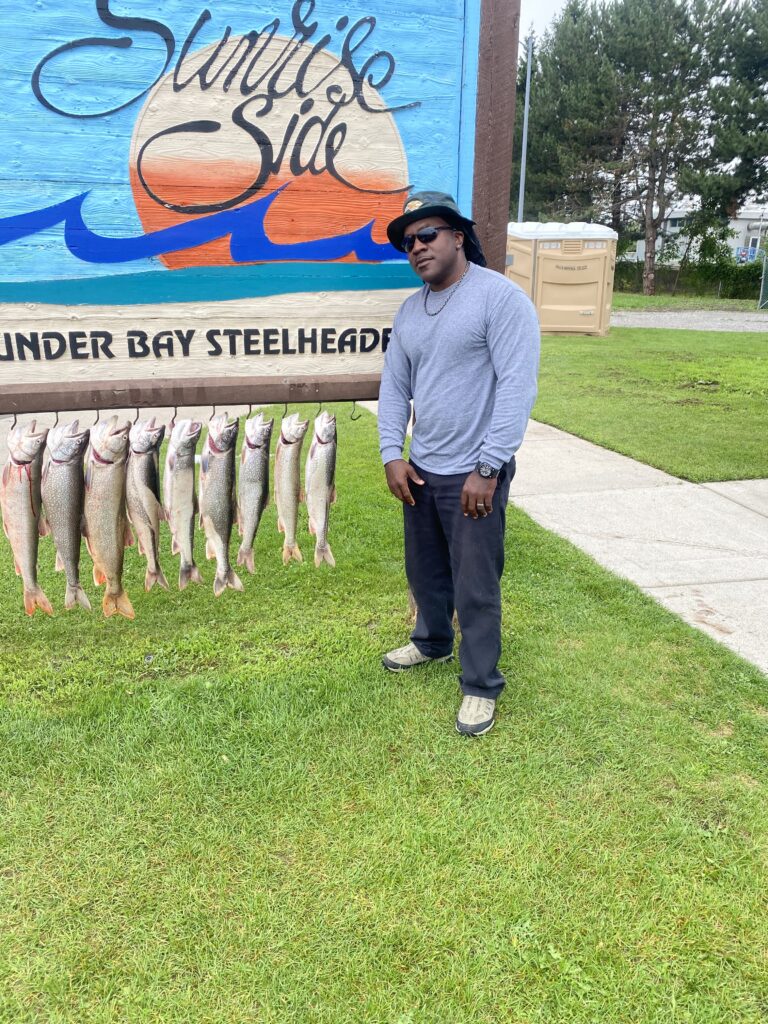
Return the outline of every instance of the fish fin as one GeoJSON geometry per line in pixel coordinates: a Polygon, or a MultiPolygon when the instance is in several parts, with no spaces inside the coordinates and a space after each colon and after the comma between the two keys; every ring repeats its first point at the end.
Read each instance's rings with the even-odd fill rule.
{"type": "Polygon", "coordinates": [[[284,544],[282,556],[284,565],[288,565],[290,561],[294,560],[300,563],[303,562],[303,557],[299,548],[298,544],[290,545],[284,544]]]}
{"type": "Polygon", "coordinates": [[[336,488],[334,485],[331,490],[330,499],[330,503],[335,504],[337,500],[337,493],[336,488]]]}
{"type": "Polygon", "coordinates": [[[46,517],[41,515],[38,521],[38,532],[41,537],[49,535],[51,532],[50,526],[46,517]]]}
{"type": "Polygon", "coordinates": [[[65,595],[65,609],[70,610],[79,605],[89,611],[92,611],[90,602],[82,586],[77,585],[73,586],[67,585],[65,595]]]}
{"type": "Polygon", "coordinates": [[[184,590],[190,582],[199,583],[204,583],[203,578],[197,566],[193,564],[189,566],[184,566],[180,568],[179,577],[179,589],[184,590]]]}
{"type": "Polygon", "coordinates": [[[235,572],[230,568],[224,573],[217,572],[214,579],[213,590],[216,597],[220,596],[226,589],[230,588],[242,592],[244,589],[242,582],[235,572]]]}
{"type": "Polygon", "coordinates": [[[325,563],[332,567],[336,565],[334,557],[328,544],[327,543],[323,546],[316,546],[314,559],[316,568],[318,567],[323,563],[325,563]]]}
{"type": "Polygon", "coordinates": [[[101,568],[94,563],[93,570],[93,581],[95,586],[100,586],[106,583],[107,579],[105,574],[101,568]]]}
{"type": "MultiPolygon", "coordinates": [[[[146,557],[147,553],[144,549],[144,547],[140,536],[137,533],[136,542],[137,550],[140,555],[146,557]]],[[[125,547],[130,546],[126,544],[125,547]]]]}
{"type": "Polygon", "coordinates": [[[173,534],[171,542],[171,549],[172,555],[176,555],[180,553],[180,547],[176,538],[175,534],[173,534]]]}
{"type": "Polygon", "coordinates": [[[55,560],[55,571],[59,572],[64,570],[65,566],[62,557],[57,549],[55,560]]]}
{"type": "Polygon", "coordinates": [[[85,490],[90,490],[92,482],[93,472],[92,467],[90,459],[87,464],[84,479],[85,490]]]}
{"type": "Polygon", "coordinates": [[[279,515],[278,514],[277,525],[278,531],[281,533],[285,533],[285,527],[283,522],[279,515]]]}
{"type": "Polygon", "coordinates": [[[37,608],[49,615],[53,615],[53,609],[48,599],[40,586],[32,590],[24,589],[24,601],[25,611],[28,616],[32,616],[37,608]]]}
{"type": "Polygon", "coordinates": [[[105,594],[103,599],[102,606],[104,616],[108,618],[118,614],[131,620],[135,619],[135,613],[127,593],[123,589],[116,595],[105,594]]]}
{"type": "Polygon", "coordinates": [[[149,592],[156,583],[163,589],[168,590],[169,588],[166,578],[160,567],[158,566],[157,570],[153,572],[147,569],[145,576],[145,591],[149,592]]]}
{"type": "Polygon", "coordinates": [[[298,495],[298,503],[304,503],[306,499],[306,493],[304,488],[300,488],[298,495]]]}
{"type": "Polygon", "coordinates": [[[87,538],[88,535],[87,522],[83,514],[80,521],[80,532],[82,537],[87,538]]]}
{"type": "Polygon", "coordinates": [[[2,473],[2,483],[4,487],[7,483],[10,475],[10,466],[7,462],[4,466],[2,473]]]}
{"type": "Polygon", "coordinates": [[[237,566],[246,566],[250,574],[255,574],[254,555],[252,548],[248,548],[241,546],[238,552],[237,559],[237,566]]]}
{"type": "Polygon", "coordinates": [[[19,576],[21,575],[21,569],[17,561],[14,558],[14,565],[15,573],[18,577],[19,576]]]}
{"type": "Polygon", "coordinates": [[[205,552],[206,558],[209,560],[215,559],[216,556],[215,551],[213,544],[210,540],[206,539],[205,552]]]}
{"type": "Polygon", "coordinates": [[[124,547],[128,548],[134,546],[135,540],[129,524],[126,521],[125,525],[124,538],[124,547]]]}
{"type": "Polygon", "coordinates": [[[313,521],[310,516],[308,523],[308,528],[310,536],[315,536],[317,532],[315,525],[313,521]]]}

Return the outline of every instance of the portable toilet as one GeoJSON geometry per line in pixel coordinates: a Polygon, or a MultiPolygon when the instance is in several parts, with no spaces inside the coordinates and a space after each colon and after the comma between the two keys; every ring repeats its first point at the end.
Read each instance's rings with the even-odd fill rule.
{"type": "Polygon", "coordinates": [[[617,232],[604,226],[582,222],[562,223],[510,222],[507,235],[506,275],[523,289],[535,304],[539,316],[542,333],[576,333],[605,336],[609,330],[616,254],[617,232]]]}

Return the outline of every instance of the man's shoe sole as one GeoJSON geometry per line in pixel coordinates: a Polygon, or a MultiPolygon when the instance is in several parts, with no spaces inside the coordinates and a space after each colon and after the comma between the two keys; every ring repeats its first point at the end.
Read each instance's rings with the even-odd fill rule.
{"type": "Polygon", "coordinates": [[[384,668],[391,672],[403,672],[418,667],[432,663],[443,663],[453,661],[453,654],[435,658],[430,658],[422,662],[419,662],[412,665],[402,665],[388,659],[386,656],[382,657],[382,664],[384,668]]]}
{"type": "Polygon", "coordinates": [[[478,737],[486,734],[495,726],[495,718],[482,729],[478,731],[469,731],[461,727],[457,721],[456,726],[456,730],[460,735],[472,737],[478,737]]]}

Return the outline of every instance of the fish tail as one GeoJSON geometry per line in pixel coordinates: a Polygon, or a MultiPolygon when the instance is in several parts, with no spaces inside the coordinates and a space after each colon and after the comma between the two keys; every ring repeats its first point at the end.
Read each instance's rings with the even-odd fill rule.
{"type": "Polygon", "coordinates": [[[252,548],[251,548],[244,545],[239,548],[237,558],[237,566],[245,566],[250,574],[255,574],[254,554],[252,548]]]}
{"type": "Polygon", "coordinates": [[[145,576],[145,591],[150,591],[156,583],[157,584],[167,590],[169,589],[166,577],[159,565],[155,571],[147,569],[145,576]]]}
{"type": "Polygon", "coordinates": [[[190,582],[199,583],[204,583],[203,578],[196,564],[192,563],[191,565],[185,565],[180,567],[179,576],[179,589],[184,590],[190,582]]]}
{"type": "Polygon", "coordinates": [[[231,567],[222,572],[218,570],[215,576],[213,587],[215,596],[218,597],[228,588],[243,592],[244,588],[242,582],[231,567]]]}
{"type": "Polygon", "coordinates": [[[297,543],[292,544],[294,545],[284,544],[282,555],[284,565],[288,565],[293,560],[299,562],[303,562],[303,557],[297,543]]]}
{"type": "Polygon", "coordinates": [[[326,543],[324,544],[317,544],[315,548],[315,557],[314,555],[315,566],[318,567],[322,564],[325,563],[333,567],[336,565],[335,560],[329,545],[326,543]]]}
{"type": "Polygon", "coordinates": [[[26,614],[30,616],[34,614],[35,610],[38,608],[49,615],[53,615],[53,610],[51,604],[42,589],[38,586],[34,589],[24,589],[24,604],[26,614]]]}
{"type": "Polygon", "coordinates": [[[131,620],[135,618],[135,613],[127,593],[122,589],[118,594],[105,594],[102,605],[104,616],[108,618],[116,614],[121,615],[131,620]]]}
{"type": "Polygon", "coordinates": [[[65,609],[70,610],[79,605],[89,611],[92,611],[90,602],[82,586],[78,584],[74,585],[67,584],[65,594],[65,609]]]}

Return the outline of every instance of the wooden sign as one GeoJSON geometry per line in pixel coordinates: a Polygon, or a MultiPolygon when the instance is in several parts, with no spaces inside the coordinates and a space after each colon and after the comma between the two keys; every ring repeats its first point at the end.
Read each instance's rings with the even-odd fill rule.
{"type": "Polygon", "coordinates": [[[0,120],[0,413],[86,408],[375,397],[394,312],[420,281],[386,238],[386,225],[402,211],[409,190],[446,190],[476,221],[491,265],[503,270],[509,187],[519,0],[422,0],[395,4],[386,0],[269,0],[256,4],[219,0],[208,8],[189,0],[130,0],[115,6],[108,0],[29,5],[21,18],[17,4],[0,0],[7,35],[3,116],[0,120]]]}

